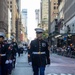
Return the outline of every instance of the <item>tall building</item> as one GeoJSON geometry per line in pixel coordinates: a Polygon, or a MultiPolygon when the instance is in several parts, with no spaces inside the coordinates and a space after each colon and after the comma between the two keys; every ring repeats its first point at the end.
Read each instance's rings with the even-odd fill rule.
{"type": "Polygon", "coordinates": [[[15,0],[8,0],[8,7],[10,10],[12,14],[12,19],[11,17],[12,25],[12,35],[15,36],[16,36],[16,20],[18,16],[17,8],[18,10],[17,5],[17,1],[15,0]]]}
{"type": "Polygon", "coordinates": [[[20,38],[21,30],[21,24],[22,26],[21,21],[21,0],[8,0],[8,7],[10,10],[12,14],[11,22],[12,26],[12,28],[11,32],[12,36],[14,36],[16,38],[17,42],[20,42],[20,38]]]}
{"type": "Polygon", "coordinates": [[[64,12],[63,7],[64,9],[65,0],[58,0],[58,12],[59,10],[58,15],[58,25],[59,23],[58,27],[59,25],[59,29],[60,31],[59,32],[60,34],[64,33],[63,27],[64,17],[64,12]]]}
{"type": "Polygon", "coordinates": [[[23,9],[22,12],[22,23],[24,28],[25,26],[25,31],[27,34],[27,16],[28,12],[27,14],[27,9],[23,9]]]}
{"type": "Polygon", "coordinates": [[[11,13],[9,7],[8,10],[8,37],[7,35],[9,41],[11,38],[11,13]]]}
{"type": "Polygon", "coordinates": [[[44,30],[48,30],[48,0],[41,0],[41,26],[44,30]]]}
{"type": "Polygon", "coordinates": [[[37,23],[37,27],[38,26],[40,18],[40,11],[41,10],[37,9],[35,11],[35,18],[37,23]]]}
{"type": "Polygon", "coordinates": [[[55,23],[56,20],[54,20],[58,18],[58,0],[50,0],[49,7],[49,14],[50,12],[49,19],[49,33],[53,33],[57,31],[54,30],[56,30],[55,23]]]}
{"type": "MultiPolygon", "coordinates": [[[[27,16],[28,12],[27,14],[27,9],[22,9],[22,11],[21,15],[23,28],[23,32],[25,32],[25,33],[24,37],[25,35],[25,39],[27,39],[27,16]]],[[[28,40],[24,40],[26,41],[28,40]]]]}
{"type": "Polygon", "coordinates": [[[75,0],[65,0],[64,3],[63,11],[64,13],[64,23],[63,28],[66,28],[66,30],[64,30],[66,34],[67,32],[68,36],[69,36],[70,33],[70,37],[67,38],[69,38],[67,42],[68,42],[68,45],[72,43],[74,46],[75,44],[75,0]]]}
{"type": "Polygon", "coordinates": [[[17,1],[18,11],[21,15],[21,0],[15,0],[17,1]]]}
{"type": "Polygon", "coordinates": [[[8,9],[7,4],[7,0],[0,0],[0,31],[5,32],[7,33],[8,31],[8,9]]]}
{"type": "Polygon", "coordinates": [[[16,38],[17,42],[21,42],[20,38],[21,34],[21,29],[22,25],[21,18],[21,0],[16,0],[17,4],[17,11],[16,24],[16,38]]]}
{"type": "Polygon", "coordinates": [[[58,24],[57,26],[58,19],[57,21],[58,15],[58,0],[50,0],[49,7],[50,14],[49,17],[50,17],[49,20],[49,31],[50,43],[52,45],[57,45],[57,40],[55,38],[57,34],[58,36],[58,24]]]}
{"type": "Polygon", "coordinates": [[[57,19],[58,13],[58,0],[50,0],[50,22],[52,22],[56,17],[57,19]]]}
{"type": "MultiPolygon", "coordinates": [[[[68,46],[72,44],[75,45],[75,0],[58,0],[58,17],[56,17],[55,21],[52,21],[53,19],[53,17],[49,19],[51,19],[52,23],[51,21],[51,30],[52,34],[51,32],[51,38],[50,38],[53,44],[51,45],[58,45],[56,46],[61,47],[65,45],[66,46],[68,46]],[[53,30],[54,28],[54,32],[53,30]]],[[[53,2],[54,4],[55,6],[55,2],[53,2]]],[[[53,7],[51,4],[52,8],[53,8],[53,7]]],[[[52,1],[54,0],[50,0],[52,1]]],[[[54,16],[56,16],[55,14],[54,16]]]]}

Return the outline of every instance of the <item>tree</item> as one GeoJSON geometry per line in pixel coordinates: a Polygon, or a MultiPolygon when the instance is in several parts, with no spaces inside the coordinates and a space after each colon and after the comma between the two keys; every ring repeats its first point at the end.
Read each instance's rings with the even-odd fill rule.
{"type": "Polygon", "coordinates": [[[43,39],[47,39],[48,37],[48,30],[45,30],[43,33],[43,39]]]}

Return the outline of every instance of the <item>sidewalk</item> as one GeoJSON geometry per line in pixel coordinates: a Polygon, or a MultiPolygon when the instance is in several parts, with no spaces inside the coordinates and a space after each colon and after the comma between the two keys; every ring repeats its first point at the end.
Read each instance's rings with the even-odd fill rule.
{"type": "Polygon", "coordinates": [[[30,65],[29,65],[27,61],[28,61],[27,57],[27,53],[26,55],[24,54],[22,55],[20,56],[22,57],[17,57],[16,68],[12,71],[12,75],[32,75],[32,69],[30,65]]]}

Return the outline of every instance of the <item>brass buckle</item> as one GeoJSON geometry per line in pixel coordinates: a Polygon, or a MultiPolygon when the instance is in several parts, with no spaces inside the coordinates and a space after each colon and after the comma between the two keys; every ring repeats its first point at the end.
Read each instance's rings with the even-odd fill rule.
{"type": "Polygon", "coordinates": [[[39,54],[41,54],[40,50],[38,53],[39,54]]]}

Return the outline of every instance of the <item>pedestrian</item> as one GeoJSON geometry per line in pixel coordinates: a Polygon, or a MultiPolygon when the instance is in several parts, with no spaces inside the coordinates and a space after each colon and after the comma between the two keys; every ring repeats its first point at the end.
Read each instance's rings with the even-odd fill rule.
{"type": "Polygon", "coordinates": [[[18,57],[20,57],[20,54],[21,50],[19,45],[18,50],[18,57]]]}
{"type": "Polygon", "coordinates": [[[25,55],[28,51],[28,46],[29,45],[25,44],[25,49],[24,47],[25,55]]]}
{"type": "Polygon", "coordinates": [[[12,51],[13,63],[13,68],[15,68],[16,58],[16,54],[18,50],[18,47],[17,42],[16,42],[14,37],[13,36],[11,44],[12,46],[12,51]]]}
{"type": "Polygon", "coordinates": [[[12,72],[12,58],[13,54],[12,53],[12,49],[13,49],[11,44],[9,42],[8,44],[8,52],[7,50],[8,55],[8,59],[7,68],[8,74],[11,74],[12,72]]]}
{"type": "Polygon", "coordinates": [[[40,75],[45,75],[44,72],[45,72],[45,68],[48,63],[49,66],[50,62],[50,57],[49,53],[48,46],[47,42],[42,39],[42,34],[44,31],[44,30],[40,28],[37,28],[35,29],[37,38],[31,41],[30,45],[30,49],[28,53],[28,54],[31,58],[32,65],[33,71],[34,74],[32,75],[39,75],[40,72],[40,75]]]}
{"type": "Polygon", "coordinates": [[[6,64],[8,59],[8,55],[7,51],[8,49],[8,45],[5,43],[4,42],[5,34],[2,32],[0,32],[0,75],[7,75],[7,69],[6,64]]]}

